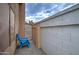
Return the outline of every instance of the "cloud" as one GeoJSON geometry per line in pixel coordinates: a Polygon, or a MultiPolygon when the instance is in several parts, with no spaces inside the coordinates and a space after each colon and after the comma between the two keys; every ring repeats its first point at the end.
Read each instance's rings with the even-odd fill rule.
{"type": "Polygon", "coordinates": [[[58,12],[63,10],[64,9],[68,8],[69,5],[71,5],[70,6],[74,4],[70,4],[68,3],[68,4],[64,3],[58,3],[60,4],[55,3],[57,4],[52,3],[54,4],[48,4],[44,3],[46,4],[34,3],[36,4],[27,4],[27,5],[25,9],[26,14],[25,17],[25,21],[28,22],[30,21],[28,20],[33,20],[33,22],[37,22],[43,20],[43,19],[48,17],[58,12]]]}
{"type": "Polygon", "coordinates": [[[33,20],[33,22],[36,22],[41,20],[45,18],[50,16],[50,13],[44,13],[44,11],[43,11],[36,13],[36,15],[30,16],[26,16],[26,18],[24,19],[28,20],[26,21],[33,20]]]}
{"type": "MultiPolygon", "coordinates": [[[[50,16],[53,14],[54,14],[55,11],[51,10],[56,7],[58,6],[56,5],[55,5],[49,9],[43,10],[43,9],[39,12],[38,12],[35,14],[31,16],[30,14],[30,16],[26,16],[26,18],[24,18],[28,21],[27,22],[30,20],[33,20],[33,22],[41,21],[41,20],[50,16]]],[[[43,8],[43,7],[42,6],[42,8],[43,8]]]]}
{"type": "Polygon", "coordinates": [[[35,17],[33,16],[27,16],[29,17],[25,17],[25,20],[28,24],[30,20],[34,20],[32,21],[35,22],[35,17]]]}

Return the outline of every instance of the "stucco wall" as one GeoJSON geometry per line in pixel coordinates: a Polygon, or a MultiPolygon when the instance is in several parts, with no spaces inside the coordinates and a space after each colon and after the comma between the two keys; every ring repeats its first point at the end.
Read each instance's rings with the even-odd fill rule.
{"type": "MultiPolygon", "coordinates": [[[[79,42],[79,8],[76,9],[74,9],[74,10],[64,14],[58,16],[54,18],[50,19],[47,21],[39,23],[41,29],[40,30],[40,40],[41,48],[48,54],[79,54],[79,46],[78,48],[79,42]]],[[[79,5],[77,5],[78,7],[79,7],[79,5]]]]}
{"type": "Polygon", "coordinates": [[[3,52],[4,51],[9,53],[12,54],[15,52],[16,48],[16,35],[17,33],[21,33],[23,35],[24,35],[24,10],[23,12],[24,8],[24,4],[12,3],[10,4],[6,3],[4,4],[0,4],[0,9],[1,7],[0,12],[0,52],[3,52]],[[11,31],[12,31],[12,32],[11,33],[11,31]],[[11,39],[11,37],[12,37],[12,38],[11,39]],[[23,33],[22,33],[22,32],[23,32],[23,33]]]}
{"type": "Polygon", "coordinates": [[[9,45],[8,48],[4,51],[8,53],[6,54],[10,54],[11,55],[15,53],[16,47],[16,41],[15,40],[11,43],[10,47],[9,45]]]}
{"type": "Polygon", "coordinates": [[[25,5],[23,3],[19,3],[19,32],[22,37],[26,36],[25,35],[24,27],[25,23],[25,5]]]}
{"type": "MultiPolygon", "coordinates": [[[[10,45],[5,49],[5,53],[6,52],[9,54],[14,54],[16,49],[16,34],[20,31],[18,30],[19,26],[19,4],[15,3],[17,4],[12,3],[14,4],[8,4],[9,8],[10,7],[14,14],[14,33],[12,34],[11,34],[14,38],[12,41],[11,40],[10,38],[9,41],[10,43],[10,40],[11,42],[10,45]]],[[[9,20],[13,21],[12,19],[9,20]]],[[[7,30],[9,31],[9,29],[7,30]]],[[[11,15],[10,14],[10,16],[11,16],[11,15]]],[[[11,30],[11,29],[10,28],[10,30],[11,30]]],[[[8,32],[8,33],[9,33],[10,32],[8,32]]],[[[9,35],[9,37],[10,37],[10,36],[9,35]]]]}
{"type": "Polygon", "coordinates": [[[25,23],[25,37],[28,37],[30,41],[32,38],[32,26],[29,24],[25,23]]]}
{"type": "Polygon", "coordinates": [[[9,45],[9,8],[8,4],[0,4],[0,52],[4,51],[9,45]]]}
{"type": "Polygon", "coordinates": [[[42,27],[48,26],[46,27],[51,26],[57,26],[66,25],[79,24],[79,9],[75,10],[71,12],[64,14],[50,20],[44,22],[39,25],[42,27]]]}

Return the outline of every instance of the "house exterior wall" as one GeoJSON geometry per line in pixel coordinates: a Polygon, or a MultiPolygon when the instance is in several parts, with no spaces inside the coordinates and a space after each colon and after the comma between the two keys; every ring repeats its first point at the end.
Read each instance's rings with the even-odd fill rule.
{"type": "Polygon", "coordinates": [[[39,48],[40,48],[40,28],[39,24],[37,25],[32,25],[32,38],[36,47],[39,48]]]}
{"type": "MultiPolygon", "coordinates": [[[[14,29],[13,28],[14,32],[15,33],[9,35],[9,38],[10,44],[5,50],[5,52],[8,52],[8,54],[14,54],[16,49],[16,35],[19,31],[19,4],[15,3],[17,4],[12,3],[14,4],[8,4],[10,8],[13,12],[14,13],[14,29]],[[10,38],[11,35],[12,35],[14,39],[10,38]],[[12,41],[11,42],[11,40],[12,40],[12,41]]],[[[11,32],[11,27],[9,27],[9,28],[11,32]]],[[[13,21],[12,19],[10,19],[10,21],[13,21]]],[[[11,16],[11,15],[10,14],[10,16],[11,16]]],[[[11,17],[12,18],[13,16],[11,17]]],[[[9,25],[10,25],[10,24],[9,23],[9,25]]]]}
{"type": "Polygon", "coordinates": [[[28,37],[30,41],[32,38],[32,26],[29,24],[25,23],[25,37],[28,37]]]}
{"type": "MultiPolygon", "coordinates": [[[[79,46],[78,48],[79,42],[79,8],[75,9],[74,10],[67,13],[65,13],[54,18],[48,20],[44,22],[38,23],[40,26],[40,40],[41,48],[48,54],[57,54],[55,55],[62,54],[60,55],[65,54],[79,54],[79,46]]],[[[79,7],[79,3],[77,6],[79,7]]]]}
{"type": "MultiPolygon", "coordinates": [[[[8,47],[5,51],[5,52],[9,52],[9,54],[14,54],[16,49],[16,34],[20,33],[23,38],[24,36],[24,31],[25,33],[24,28],[24,4],[15,3],[11,3],[10,5],[9,3],[9,6],[12,10],[14,14],[14,34],[11,34],[13,36],[14,35],[14,39],[13,40],[10,44],[10,46],[8,46],[8,47]]],[[[10,30],[11,30],[11,29],[10,28],[10,30]]],[[[11,41],[11,38],[10,39],[11,41]]]]}
{"type": "Polygon", "coordinates": [[[25,35],[24,29],[25,27],[24,28],[25,24],[25,5],[22,3],[20,3],[19,6],[19,24],[20,28],[19,26],[19,32],[22,37],[26,36],[25,35]]]}
{"type": "Polygon", "coordinates": [[[9,8],[8,4],[0,4],[0,52],[3,52],[9,45],[9,8]]]}
{"type": "Polygon", "coordinates": [[[78,19],[79,15],[79,9],[76,10],[71,12],[57,17],[48,21],[44,22],[40,24],[41,27],[50,26],[61,26],[66,25],[79,24],[79,20],[78,22],[79,18],[78,19]],[[74,21],[74,19],[75,19],[75,20],[74,21]]]}
{"type": "Polygon", "coordinates": [[[10,5],[12,9],[15,14],[15,36],[19,31],[19,4],[17,3],[10,3],[12,4],[8,4],[10,5]]]}
{"type": "MultiPolygon", "coordinates": [[[[23,36],[24,36],[24,4],[15,3],[11,3],[11,4],[6,3],[4,4],[0,4],[0,9],[1,7],[0,12],[0,52],[6,52],[9,54],[14,54],[16,49],[16,34],[19,33],[23,36]],[[21,22],[22,22],[22,23],[21,24],[21,22]],[[20,31],[20,29],[21,29],[21,30],[20,31]],[[23,33],[22,34],[22,32],[23,32],[23,33]]],[[[2,53],[4,54],[6,53],[2,53]]]]}

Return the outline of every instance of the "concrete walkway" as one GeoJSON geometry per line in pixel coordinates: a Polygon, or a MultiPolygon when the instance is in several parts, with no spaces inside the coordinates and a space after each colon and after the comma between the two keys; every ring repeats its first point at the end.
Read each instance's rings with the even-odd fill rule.
{"type": "Polygon", "coordinates": [[[36,48],[33,42],[31,40],[31,48],[24,47],[22,48],[18,48],[16,51],[15,55],[47,55],[40,49],[36,48]]]}

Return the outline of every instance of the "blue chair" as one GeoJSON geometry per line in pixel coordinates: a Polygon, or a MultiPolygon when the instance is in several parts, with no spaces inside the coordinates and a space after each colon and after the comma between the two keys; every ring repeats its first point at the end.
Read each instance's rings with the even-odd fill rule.
{"type": "Polygon", "coordinates": [[[20,48],[21,48],[26,45],[29,49],[30,47],[30,43],[28,39],[29,38],[21,38],[21,35],[19,34],[17,34],[16,37],[20,44],[20,48]]]}

